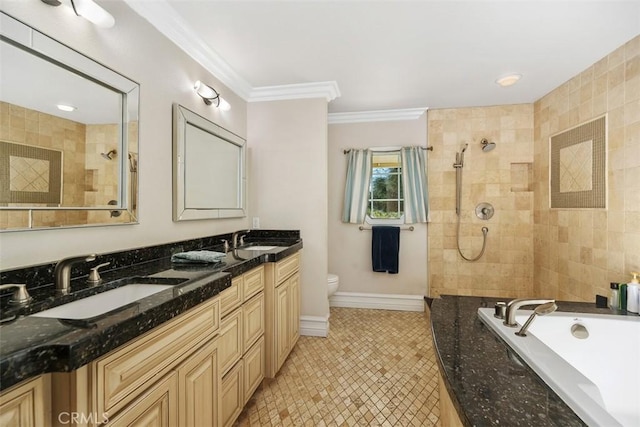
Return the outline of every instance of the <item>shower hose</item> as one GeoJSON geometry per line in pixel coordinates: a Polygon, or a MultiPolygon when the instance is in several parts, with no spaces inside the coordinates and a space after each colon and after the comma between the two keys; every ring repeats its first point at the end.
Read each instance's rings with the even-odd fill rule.
{"type": "Polygon", "coordinates": [[[473,262],[479,260],[483,255],[485,251],[486,245],[486,239],[488,232],[488,227],[482,227],[483,241],[482,248],[480,252],[477,256],[473,258],[469,258],[464,255],[460,247],[459,239],[460,233],[460,215],[457,215],[457,225],[456,238],[457,248],[458,252],[463,259],[467,261],[473,262]]]}

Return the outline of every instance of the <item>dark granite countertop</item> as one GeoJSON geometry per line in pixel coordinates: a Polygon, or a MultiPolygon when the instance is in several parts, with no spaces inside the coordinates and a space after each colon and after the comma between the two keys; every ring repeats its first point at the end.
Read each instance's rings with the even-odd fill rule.
{"type": "Polygon", "coordinates": [[[237,250],[227,253],[222,265],[173,264],[169,256],[105,272],[101,285],[90,287],[85,284],[86,276],[72,280],[72,294],[64,296],[56,296],[54,287],[49,286],[30,291],[34,301],[26,307],[20,308],[2,307],[0,330],[0,391],[24,380],[48,372],[71,372],[214,296],[231,285],[232,277],[242,274],[266,262],[276,262],[302,249],[302,239],[284,241],[270,240],[259,242],[248,241],[247,245],[260,243],[278,247],[265,251],[237,250]],[[145,283],[171,284],[170,288],[94,318],[83,320],[68,320],[28,316],[34,313],[131,283],[134,278],[145,278],[145,283]]]}
{"type": "MultiPolygon", "coordinates": [[[[438,361],[444,381],[462,422],[467,426],[556,426],[561,427],[586,425],[517,355],[477,317],[478,307],[493,307],[496,301],[505,301],[504,298],[454,296],[445,295],[433,300],[431,307],[431,323],[438,361]]],[[[558,311],[612,314],[611,310],[595,308],[594,304],[566,302],[558,302],[558,311]]]]}

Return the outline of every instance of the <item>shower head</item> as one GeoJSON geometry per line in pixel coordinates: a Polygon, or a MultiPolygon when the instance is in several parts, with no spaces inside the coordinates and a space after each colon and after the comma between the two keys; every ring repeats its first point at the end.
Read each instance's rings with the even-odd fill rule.
{"type": "Polygon", "coordinates": [[[113,149],[106,153],[101,153],[101,155],[104,159],[108,160],[112,160],[117,153],[118,152],[114,149],[113,149]]]}
{"type": "Polygon", "coordinates": [[[496,147],[496,143],[494,142],[490,142],[485,138],[484,137],[481,141],[482,149],[483,152],[487,152],[491,151],[496,147]]]}

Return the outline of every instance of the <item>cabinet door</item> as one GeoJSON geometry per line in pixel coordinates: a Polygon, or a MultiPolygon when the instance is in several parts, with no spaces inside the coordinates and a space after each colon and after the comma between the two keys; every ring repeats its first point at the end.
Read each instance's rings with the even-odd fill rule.
{"type": "Polygon", "coordinates": [[[291,319],[291,324],[289,338],[289,350],[291,350],[298,340],[300,333],[300,276],[297,271],[289,280],[290,291],[291,319]]]}
{"type": "Polygon", "coordinates": [[[141,396],[126,407],[116,416],[107,423],[108,426],[117,427],[127,427],[131,426],[142,427],[172,427],[178,425],[177,394],[178,396],[177,373],[173,370],[172,372],[146,391],[141,396]]]}
{"type": "Polygon", "coordinates": [[[289,301],[290,299],[290,293],[289,282],[287,281],[277,288],[276,287],[275,310],[275,328],[276,330],[275,335],[276,367],[275,372],[279,370],[287,356],[289,351],[289,330],[291,321],[290,320],[291,316],[290,311],[291,306],[289,301]]]}
{"type": "Polygon", "coordinates": [[[179,426],[184,427],[217,426],[217,414],[218,400],[217,380],[218,376],[217,367],[217,340],[214,339],[193,354],[178,367],[179,415],[179,426]]]}
{"type": "Polygon", "coordinates": [[[224,376],[229,369],[242,357],[243,351],[243,329],[242,325],[243,315],[243,310],[240,308],[230,314],[221,321],[220,331],[219,354],[219,359],[220,375],[224,376]]]}
{"type": "Polygon", "coordinates": [[[51,424],[45,415],[49,408],[45,401],[45,397],[48,399],[50,392],[48,378],[44,377],[39,377],[18,385],[2,393],[0,397],[0,426],[31,427],[38,427],[51,424]]]}
{"type": "Polygon", "coordinates": [[[264,325],[265,313],[265,304],[264,293],[259,293],[243,305],[243,329],[244,349],[250,348],[264,333],[265,329],[264,325]]]}
{"type": "Polygon", "coordinates": [[[220,401],[221,425],[223,427],[231,426],[241,412],[244,406],[243,393],[243,363],[241,362],[235,365],[223,378],[221,382],[221,397],[220,401]]]}
{"type": "Polygon", "coordinates": [[[243,358],[244,370],[244,397],[243,404],[246,404],[247,402],[263,380],[265,373],[265,341],[263,336],[246,352],[243,358]]]}

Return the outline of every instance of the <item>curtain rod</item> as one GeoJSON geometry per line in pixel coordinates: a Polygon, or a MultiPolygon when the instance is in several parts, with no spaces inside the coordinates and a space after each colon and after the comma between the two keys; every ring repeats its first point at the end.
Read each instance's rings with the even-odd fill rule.
{"type": "MultiPolygon", "coordinates": [[[[407,227],[400,227],[401,231],[402,230],[414,231],[414,226],[411,226],[407,227]]],[[[359,226],[359,230],[361,231],[368,230],[372,230],[372,228],[370,227],[359,226]]]]}
{"type": "MultiPolygon", "coordinates": [[[[424,150],[433,151],[433,146],[430,146],[426,147],[419,147],[424,150]]],[[[344,151],[343,149],[343,154],[347,154],[352,150],[350,149],[345,149],[344,151]]],[[[393,150],[396,151],[400,151],[398,150],[393,150]]]]}

